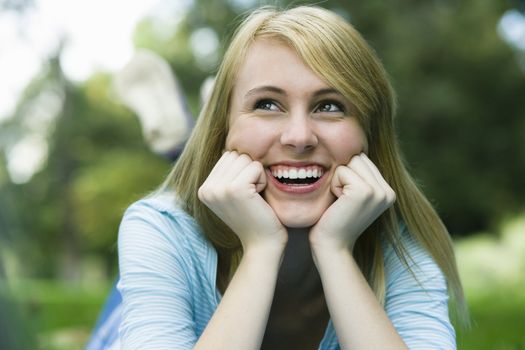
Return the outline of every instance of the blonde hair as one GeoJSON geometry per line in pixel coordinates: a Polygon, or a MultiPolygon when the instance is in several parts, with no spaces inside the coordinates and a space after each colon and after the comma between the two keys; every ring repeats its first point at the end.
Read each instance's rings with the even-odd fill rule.
{"type": "Polygon", "coordinates": [[[223,292],[237,267],[242,256],[242,247],[236,235],[198,199],[197,192],[222,154],[228,132],[229,104],[238,69],[241,65],[250,46],[258,38],[267,38],[279,40],[294,49],[307,66],[324,79],[329,84],[353,102],[357,112],[357,117],[367,135],[369,146],[369,156],[397,194],[397,202],[361,235],[354,250],[358,263],[380,302],[385,303],[385,283],[384,264],[381,243],[381,234],[392,244],[399,257],[408,265],[409,257],[400,238],[399,222],[405,223],[410,235],[428,251],[447,278],[449,290],[454,298],[460,318],[467,319],[467,310],[457,269],[451,240],[447,231],[432,206],[419,189],[403,164],[394,128],[395,97],[384,68],[375,54],[358,32],[342,18],[327,10],[315,7],[302,6],[282,11],[266,7],[251,13],[238,28],[235,33],[218,72],[215,85],[209,100],[203,109],[184,151],[168,177],[164,186],[175,190],[179,200],[200,225],[207,238],[217,250],[219,258],[217,285],[223,292]]]}

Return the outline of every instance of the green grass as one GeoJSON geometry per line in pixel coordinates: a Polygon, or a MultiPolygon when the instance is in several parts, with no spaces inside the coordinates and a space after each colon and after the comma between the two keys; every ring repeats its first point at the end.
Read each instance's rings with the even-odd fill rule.
{"type": "Polygon", "coordinates": [[[40,350],[68,350],[83,349],[96,320],[110,288],[110,284],[94,284],[89,286],[64,283],[53,281],[29,281],[18,281],[11,286],[12,299],[19,304],[23,319],[26,321],[26,327],[36,333],[40,350]]]}
{"type": "Polygon", "coordinates": [[[513,291],[502,289],[488,293],[483,296],[473,297],[469,298],[469,303],[472,321],[472,328],[467,331],[462,331],[458,332],[458,349],[497,350],[525,349],[525,295],[522,288],[513,291]]]}
{"type": "Polygon", "coordinates": [[[458,332],[458,349],[495,350],[504,350],[525,349],[525,215],[509,221],[503,225],[500,235],[480,234],[456,242],[456,248],[459,268],[471,313],[472,327],[471,331],[458,332]]]}

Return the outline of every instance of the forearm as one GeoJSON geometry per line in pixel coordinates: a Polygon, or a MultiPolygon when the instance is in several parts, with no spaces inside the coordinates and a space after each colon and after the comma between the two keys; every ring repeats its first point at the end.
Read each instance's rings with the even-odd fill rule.
{"type": "Polygon", "coordinates": [[[218,307],[196,345],[194,349],[259,349],[264,335],[274,293],[279,267],[283,253],[277,249],[269,251],[253,250],[245,252],[241,262],[224,295],[218,307]]]}
{"type": "Polygon", "coordinates": [[[319,271],[321,278],[328,308],[334,325],[341,349],[408,349],[396,331],[361,272],[349,250],[339,251],[313,251],[314,260],[319,271]]]}

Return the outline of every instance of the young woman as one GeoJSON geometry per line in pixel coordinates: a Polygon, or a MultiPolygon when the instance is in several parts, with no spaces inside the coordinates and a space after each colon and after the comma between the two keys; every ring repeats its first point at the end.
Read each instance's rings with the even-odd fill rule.
{"type": "Polygon", "coordinates": [[[164,185],[157,193],[132,205],[125,214],[119,233],[120,290],[124,300],[119,342],[123,349],[228,349],[289,348],[352,349],[455,349],[455,333],[448,316],[448,297],[451,293],[461,311],[464,303],[450,238],[436,213],[414,183],[402,163],[393,126],[394,96],[385,72],[374,53],[352,26],[330,11],[314,7],[299,7],[283,11],[266,8],[253,12],[236,31],[219,70],[213,91],[185,148],[164,185]]]}

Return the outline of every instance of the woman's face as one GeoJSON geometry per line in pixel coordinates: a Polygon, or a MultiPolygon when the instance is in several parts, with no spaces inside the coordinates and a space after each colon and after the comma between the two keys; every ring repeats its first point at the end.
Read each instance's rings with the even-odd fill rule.
{"type": "Polygon", "coordinates": [[[229,132],[226,143],[226,149],[248,154],[252,159],[261,162],[266,172],[268,183],[262,194],[283,224],[288,227],[308,227],[314,225],[335,199],[330,187],[332,177],[337,166],[347,164],[352,156],[367,150],[366,136],[355,116],[352,103],[306,66],[290,47],[276,40],[258,39],[251,45],[245,61],[240,67],[230,103],[229,132]]]}

